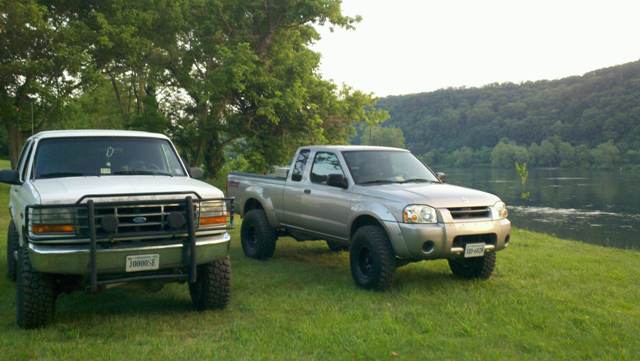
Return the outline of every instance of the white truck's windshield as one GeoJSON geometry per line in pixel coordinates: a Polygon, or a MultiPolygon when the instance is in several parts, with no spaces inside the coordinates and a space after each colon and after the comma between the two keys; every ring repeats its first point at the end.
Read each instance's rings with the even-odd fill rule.
{"type": "Polygon", "coordinates": [[[368,150],[366,151],[344,151],[343,155],[354,180],[358,184],[393,183],[426,182],[439,182],[436,176],[421,162],[409,152],[403,151],[385,151],[387,150],[375,151],[368,150]]]}
{"type": "Polygon", "coordinates": [[[76,137],[74,138],[56,138],[44,139],[38,142],[33,168],[33,177],[37,179],[82,176],[150,175],[184,176],[185,172],[172,146],[167,140],[152,138],[115,137],[76,137]]]}

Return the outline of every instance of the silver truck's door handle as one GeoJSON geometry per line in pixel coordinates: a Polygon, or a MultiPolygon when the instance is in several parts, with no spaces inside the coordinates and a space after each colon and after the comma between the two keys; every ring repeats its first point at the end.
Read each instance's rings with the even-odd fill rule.
{"type": "Polygon", "coordinates": [[[309,189],[305,189],[304,192],[306,194],[310,194],[311,192],[311,190],[309,189]]]}

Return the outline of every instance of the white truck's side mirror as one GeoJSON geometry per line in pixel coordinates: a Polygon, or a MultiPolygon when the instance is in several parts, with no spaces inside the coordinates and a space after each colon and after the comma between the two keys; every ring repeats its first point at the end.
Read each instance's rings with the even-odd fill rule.
{"type": "Polygon", "coordinates": [[[21,183],[19,179],[19,174],[17,170],[7,169],[3,169],[5,170],[0,170],[0,182],[13,185],[20,185],[21,183]]]}

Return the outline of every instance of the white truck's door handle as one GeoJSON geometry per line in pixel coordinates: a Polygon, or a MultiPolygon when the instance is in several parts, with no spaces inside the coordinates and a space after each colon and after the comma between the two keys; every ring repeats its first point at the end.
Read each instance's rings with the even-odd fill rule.
{"type": "Polygon", "coordinates": [[[306,194],[310,194],[311,192],[311,190],[309,189],[305,189],[304,192],[306,194]]]}

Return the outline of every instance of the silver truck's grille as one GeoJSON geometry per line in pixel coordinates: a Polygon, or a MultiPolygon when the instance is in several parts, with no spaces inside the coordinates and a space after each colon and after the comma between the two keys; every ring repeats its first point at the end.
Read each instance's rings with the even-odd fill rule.
{"type": "Polygon", "coordinates": [[[468,243],[482,243],[495,245],[496,243],[497,237],[495,233],[486,234],[466,235],[456,236],[453,241],[453,247],[460,247],[464,248],[468,243]]]}
{"type": "Polygon", "coordinates": [[[491,217],[491,211],[489,207],[483,206],[481,207],[468,207],[448,208],[452,218],[455,219],[460,219],[481,218],[486,218],[491,217]]]}

